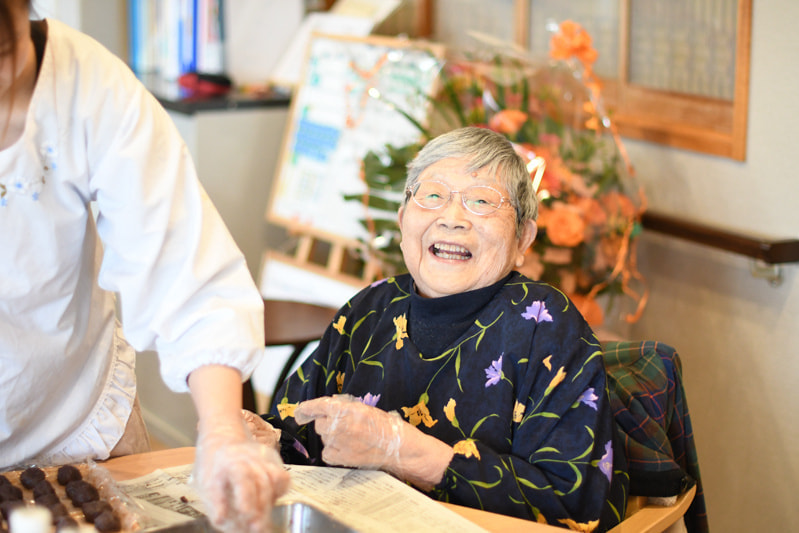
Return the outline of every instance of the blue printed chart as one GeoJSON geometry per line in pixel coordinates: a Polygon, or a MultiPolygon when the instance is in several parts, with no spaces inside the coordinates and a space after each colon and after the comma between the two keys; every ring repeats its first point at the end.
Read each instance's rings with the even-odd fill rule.
{"type": "Polygon", "coordinates": [[[360,176],[363,157],[371,150],[381,152],[387,144],[402,146],[420,139],[420,132],[398,109],[424,124],[429,100],[441,66],[440,49],[433,49],[433,45],[386,37],[363,38],[315,35],[310,42],[305,74],[292,99],[290,114],[267,218],[294,231],[336,242],[354,243],[369,236],[359,221],[366,217],[365,207],[357,202],[343,200],[344,195],[365,193],[365,186],[360,176]]]}

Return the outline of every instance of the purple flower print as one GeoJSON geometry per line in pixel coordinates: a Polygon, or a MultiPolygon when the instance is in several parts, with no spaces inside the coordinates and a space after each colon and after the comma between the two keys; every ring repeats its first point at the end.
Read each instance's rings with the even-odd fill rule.
{"type": "Polygon", "coordinates": [[[578,399],[578,402],[581,402],[588,406],[592,408],[596,411],[597,409],[596,400],[600,399],[595,393],[595,388],[591,387],[586,389],[578,399]]]}
{"type": "Polygon", "coordinates": [[[600,460],[598,466],[601,472],[607,477],[609,482],[611,482],[612,473],[613,465],[613,452],[612,445],[611,441],[608,441],[605,446],[605,453],[600,460]]]}
{"type": "Polygon", "coordinates": [[[365,396],[356,398],[364,404],[369,406],[376,407],[377,404],[381,396],[380,394],[374,395],[368,392],[365,396]]]}
{"type": "MultiPolygon", "coordinates": [[[[292,447],[306,458],[310,458],[310,456],[305,447],[295,438],[293,438],[292,447]]],[[[312,460],[313,463],[316,460],[312,460]]]]}
{"type": "Polygon", "coordinates": [[[487,380],[485,386],[487,389],[490,386],[496,385],[501,380],[502,376],[502,356],[504,355],[504,351],[496,361],[492,361],[491,365],[485,369],[487,380]]]}
{"type": "Polygon", "coordinates": [[[542,301],[536,301],[527,307],[525,312],[521,316],[527,320],[535,319],[537,323],[546,322],[552,322],[553,318],[548,311],[544,302],[542,301]]]}
{"type": "Polygon", "coordinates": [[[384,283],[388,280],[388,278],[384,278],[374,282],[369,286],[372,287],[372,288],[380,285],[384,283]]]}

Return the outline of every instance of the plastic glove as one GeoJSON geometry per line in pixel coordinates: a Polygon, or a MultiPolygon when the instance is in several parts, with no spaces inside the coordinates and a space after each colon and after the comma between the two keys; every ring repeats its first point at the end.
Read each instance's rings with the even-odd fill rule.
{"type": "Polygon", "coordinates": [[[343,395],[313,399],[300,403],[294,412],[295,421],[300,425],[315,421],[315,429],[324,443],[322,458],[327,464],[384,470],[427,490],[439,483],[454,454],[453,449],[445,443],[421,431],[401,418],[397,412],[388,412],[365,404],[351,396],[343,395]]]}
{"type": "Polygon", "coordinates": [[[280,452],[280,444],[281,430],[275,428],[256,414],[243,408],[242,415],[246,426],[249,432],[256,441],[280,452]]]}
{"type": "Polygon", "coordinates": [[[201,428],[196,451],[194,470],[194,479],[213,525],[225,532],[268,531],[271,524],[271,511],[277,498],[289,488],[290,478],[277,451],[248,437],[242,419],[230,423],[208,424],[201,428]]]}

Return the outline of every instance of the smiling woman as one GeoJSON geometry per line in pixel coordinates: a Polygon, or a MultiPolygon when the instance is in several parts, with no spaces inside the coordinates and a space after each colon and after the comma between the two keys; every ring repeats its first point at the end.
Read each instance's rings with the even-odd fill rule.
{"type": "Polygon", "coordinates": [[[378,281],[360,292],[341,308],[316,349],[275,395],[272,411],[261,418],[246,416],[254,434],[279,447],[285,462],[383,469],[439,500],[586,531],[605,531],[623,518],[628,477],[606,393],[606,381],[599,343],[587,323],[564,294],[544,283],[533,281],[515,271],[535,235],[536,201],[525,165],[505,136],[483,128],[461,128],[429,141],[408,167],[405,200],[399,211],[403,254],[409,273],[378,281]]]}
{"type": "Polygon", "coordinates": [[[440,297],[485,287],[496,282],[524,263],[524,255],[535,237],[536,200],[526,168],[508,141],[501,135],[482,128],[465,128],[432,140],[426,149],[409,167],[406,191],[415,191],[413,195],[407,195],[399,213],[399,225],[402,236],[401,247],[406,267],[416,283],[416,290],[424,297],[440,297]],[[480,208],[468,208],[467,197],[476,190],[489,192],[499,198],[480,204],[480,208]],[[448,197],[446,201],[431,202],[430,196],[418,198],[432,188],[440,189],[436,198],[448,197]],[[459,191],[461,202],[452,202],[453,190],[459,191]],[[500,209],[508,196],[507,209],[500,209]]]}

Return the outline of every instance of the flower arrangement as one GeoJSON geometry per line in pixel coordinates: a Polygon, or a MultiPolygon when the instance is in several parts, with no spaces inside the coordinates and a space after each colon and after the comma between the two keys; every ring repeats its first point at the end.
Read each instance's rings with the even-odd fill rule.
{"type": "Polygon", "coordinates": [[[467,125],[486,127],[504,134],[528,163],[532,179],[537,180],[539,205],[538,236],[527,254],[523,272],[531,278],[548,282],[568,295],[595,328],[603,323],[604,309],[597,302],[598,295],[609,295],[608,306],[621,294],[635,303],[635,310],[625,317],[631,323],[639,318],[647,297],[632,285],[644,285],[635,263],[635,242],[645,204],[643,193],[635,184],[632,169],[618,135],[601,105],[600,84],[592,69],[597,56],[589,34],[575,22],[564,21],[550,40],[550,59],[543,64],[512,50],[452,53],[442,64],[440,91],[430,99],[431,107],[428,124],[423,126],[406,115],[419,129],[423,138],[419,143],[400,147],[388,145],[382,153],[368,152],[363,161],[363,177],[367,186],[366,194],[347,197],[364,202],[371,214],[362,221],[373,237],[367,248],[381,261],[386,276],[404,271],[395,216],[405,182],[406,166],[427,140],[444,131],[467,125]],[[385,217],[374,215],[375,211],[387,213],[385,217]]]}

